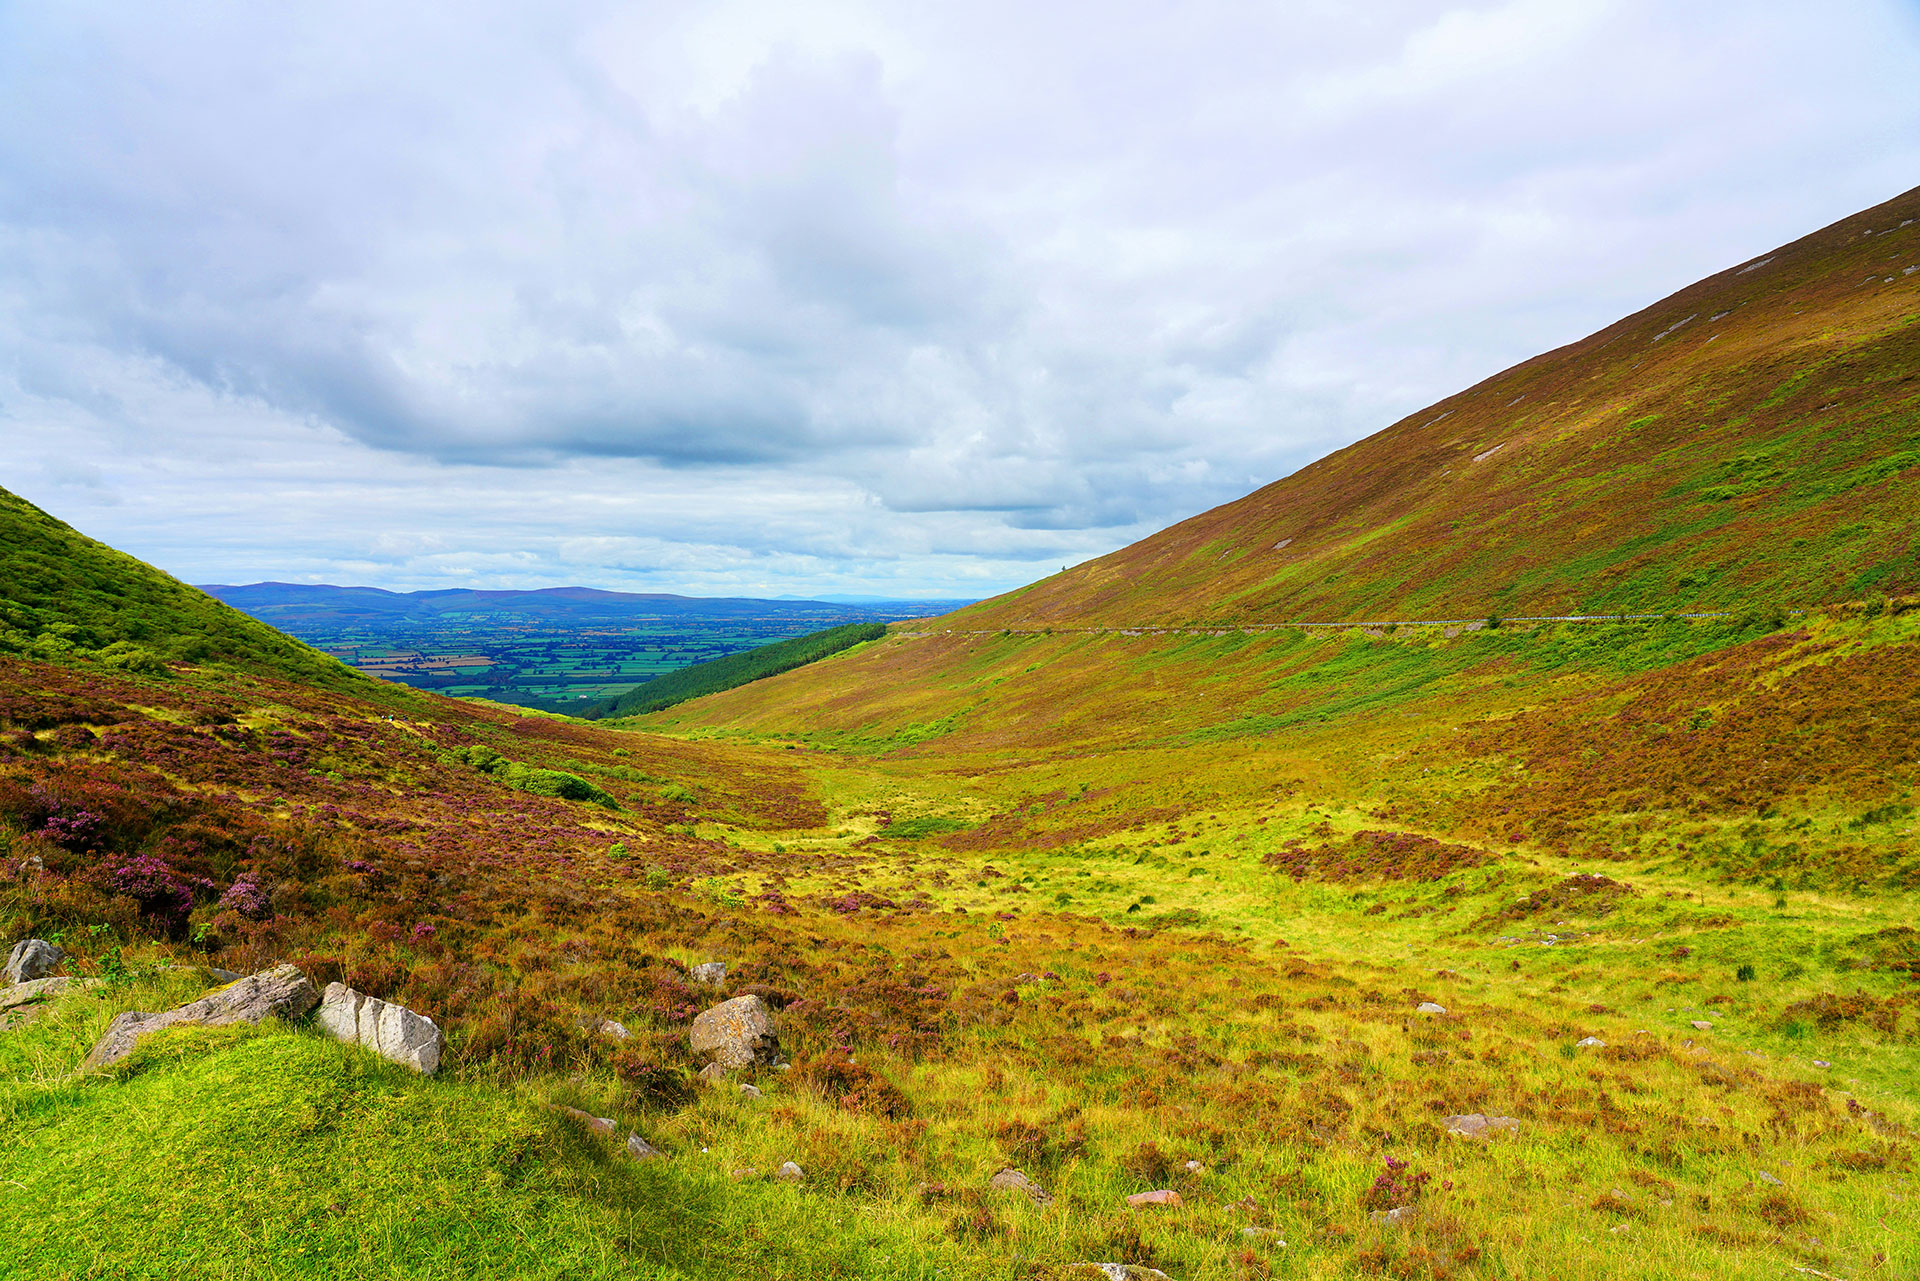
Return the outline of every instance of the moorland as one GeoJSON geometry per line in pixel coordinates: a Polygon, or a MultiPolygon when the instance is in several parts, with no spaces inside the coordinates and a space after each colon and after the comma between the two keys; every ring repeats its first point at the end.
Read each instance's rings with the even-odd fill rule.
{"type": "Polygon", "coordinates": [[[1218,1277],[1900,1277],[1920,1273],[1913,1143],[1920,1118],[1919,576],[1913,544],[1920,347],[1920,193],[1911,193],[1685,290],[1593,337],[1518,367],[1241,501],[1020,591],[674,707],[592,723],[410,689],[353,672],[8,498],[7,573],[0,661],[0,918],[9,938],[55,938],[88,987],[11,1011],[0,1048],[0,1264],[28,1276],[523,1276],[1218,1277]],[[297,1023],[169,1029],[105,1072],[76,1070],[114,1013],[164,1008],[279,961],[432,1016],[448,1033],[444,1066],[426,1079],[297,1023]],[[702,1009],[744,995],[774,1008],[785,1063],[704,1076],[687,1034],[702,1009]],[[656,1154],[637,1161],[567,1108],[643,1137],[656,1154]]]}

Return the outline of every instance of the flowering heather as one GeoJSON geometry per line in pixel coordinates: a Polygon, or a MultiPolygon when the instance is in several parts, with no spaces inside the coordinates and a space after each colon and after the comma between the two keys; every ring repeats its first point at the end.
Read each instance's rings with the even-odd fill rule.
{"type": "Polygon", "coordinates": [[[215,907],[218,912],[232,911],[249,920],[264,920],[272,914],[271,900],[268,891],[255,877],[249,875],[237,878],[223,894],[215,907]]]}

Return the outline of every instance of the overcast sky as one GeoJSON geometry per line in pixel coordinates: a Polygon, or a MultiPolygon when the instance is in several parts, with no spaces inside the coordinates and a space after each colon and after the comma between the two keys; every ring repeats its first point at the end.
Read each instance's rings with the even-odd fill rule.
{"type": "Polygon", "coordinates": [[[1121,545],[1263,484],[1514,362],[1587,333],[1689,282],[1920,183],[1920,3],[1576,0],[951,3],[172,3],[0,2],[0,482],[84,530],[195,582],[320,581],[396,587],[589,585],[708,594],[988,595],[1121,545]]]}

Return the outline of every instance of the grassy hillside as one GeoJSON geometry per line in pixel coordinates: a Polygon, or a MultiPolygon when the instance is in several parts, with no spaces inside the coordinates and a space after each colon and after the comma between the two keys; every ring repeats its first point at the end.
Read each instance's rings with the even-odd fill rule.
{"type": "Polygon", "coordinates": [[[163,673],[165,663],[219,664],[337,688],[367,684],[338,662],[138,560],[83,535],[19,497],[0,488],[0,651],[47,659],[77,658],[150,674],[163,673]]]}
{"type": "Polygon", "coordinates": [[[953,625],[981,628],[1215,622],[1404,620],[1740,608],[1759,602],[1798,606],[1920,590],[1920,304],[1920,188],[1687,288],[1589,337],[1516,366],[1256,492],[1126,548],[952,616],[953,625]]]}
{"type": "Polygon", "coordinates": [[[626,717],[662,710],[686,701],[737,687],[800,667],[886,635],[887,627],[880,623],[855,623],[835,627],[693,665],[657,677],[617,697],[596,704],[585,713],[591,719],[626,717]]]}

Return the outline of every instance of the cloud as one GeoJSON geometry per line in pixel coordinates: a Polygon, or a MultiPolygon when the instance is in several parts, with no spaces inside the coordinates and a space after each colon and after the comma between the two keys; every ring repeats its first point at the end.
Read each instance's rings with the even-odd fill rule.
{"type": "Polygon", "coordinates": [[[1920,151],[1916,15],[1898,3],[1667,6],[1623,0],[1297,7],[1238,3],[907,6],[717,1],[654,5],[8,6],[0,24],[0,462],[10,483],[202,578],[359,574],[390,586],[499,579],[824,591],[903,583],[1011,585],[1231,498],[1515,361],[1578,336],[1686,282],[1909,186],[1920,151]]]}

